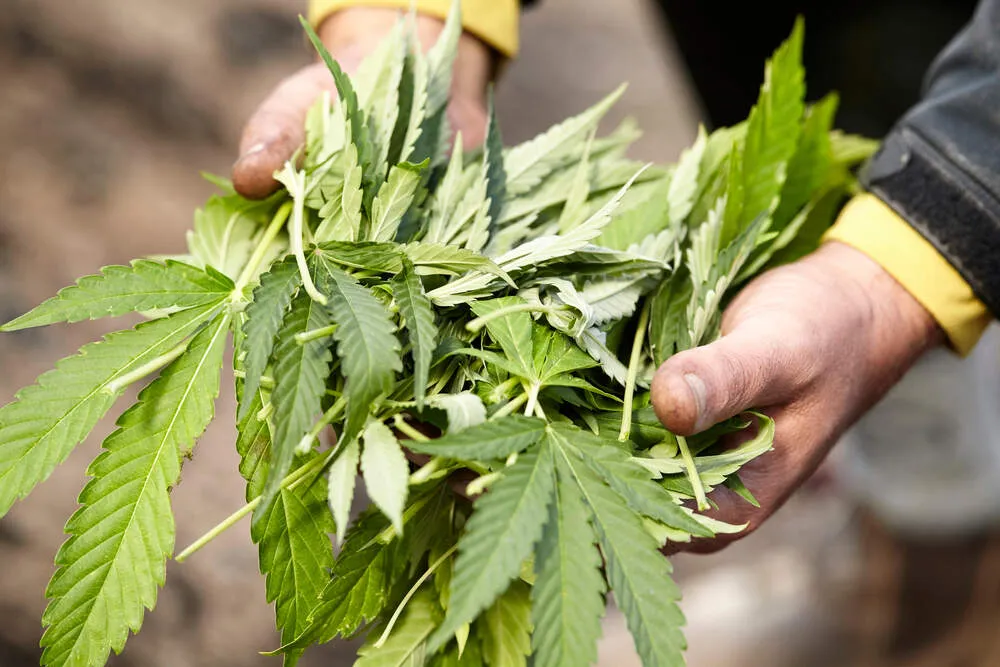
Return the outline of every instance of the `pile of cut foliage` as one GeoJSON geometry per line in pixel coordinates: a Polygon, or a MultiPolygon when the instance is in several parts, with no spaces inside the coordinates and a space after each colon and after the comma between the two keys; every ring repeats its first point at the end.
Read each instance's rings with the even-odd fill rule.
{"type": "Polygon", "coordinates": [[[367,633],[357,666],[451,666],[582,666],[594,663],[606,595],[613,592],[645,666],[683,665],[682,615],[663,544],[740,529],[699,515],[710,489],[724,485],[755,502],[739,479],[739,467],[770,449],[774,424],[765,414],[748,413],[686,440],[663,429],[651,411],[648,389],[653,370],[669,356],[718,337],[721,308],[750,276],[813,249],[854,183],[850,169],[870,153],[871,143],[832,131],[836,97],[804,105],[801,24],[767,64],[759,101],[744,124],[699,136],[674,167],[641,166],[623,156],[638,134],[630,123],[599,139],[594,129],[621,91],[520,146],[505,149],[491,108],[483,149],[463,150],[460,136],[452,144],[445,113],[460,24],[454,11],[438,44],[422,56],[406,21],[350,79],[309,32],[333,75],[340,103],[320,99],[308,118],[306,146],[278,175],[283,190],[263,202],[242,199],[226,183],[195,217],[187,256],[106,267],[4,326],[4,331],[139,312],[147,321],[83,347],[0,410],[0,516],[48,476],[131,385],[149,380],[91,465],[47,592],[43,665],[100,665],[138,628],[162,585],[175,536],[169,493],[214,411],[227,338],[234,337],[240,472],[246,479],[248,505],[193,547],[197,548],[250,512],[269,602],[274,602],[285,662],[292,665],[309,645],[367,633]],[[356,517],[351,514],[359,468],[371,506],[356,517]],[[746,428],[748,434],[735,449],[719,439],[746,428]],[[455,493],[458,470],[472,481],[455,493]]]}

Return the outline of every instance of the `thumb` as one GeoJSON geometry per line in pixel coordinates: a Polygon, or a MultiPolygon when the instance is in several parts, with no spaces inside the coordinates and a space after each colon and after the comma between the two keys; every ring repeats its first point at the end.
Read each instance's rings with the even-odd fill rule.
{"type": "Polygon", "coordinates": [[[691,435],[751,408],[759,408],[786,402],[794,393],[805,385],[808,377],[808,367],[774,327],[761,328],[746,324],[708,345],[678,353],[663,363],[655,374],[651,389],[653,407],[660,421],[671,431],[680,435],[691,435]]]}
{"type": "Polygon", "coordinates": [[[316,63],[305,68],[284,80],[260,106],[245,127],[240,144],[240,156],[233,167],[232,179],[235,189],[244,196],[255,199],[265,197],[275,191],[278,185],[273,176],[305,141],[304,126],[307,113],[314,102],[323,92],[335,90],[332,77],[323,63],[316,63]]]}

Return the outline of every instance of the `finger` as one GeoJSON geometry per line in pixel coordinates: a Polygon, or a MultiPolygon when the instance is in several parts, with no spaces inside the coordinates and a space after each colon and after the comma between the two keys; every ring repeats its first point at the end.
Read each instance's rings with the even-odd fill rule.
{"type": "Polygon", "coordinates": [[[301,70],[283,81],[255,112],[245,127],[240,144],[240,156],[233,167],[233,185],[239,193],[249,198],[263,198],[275,191],[279,185],[272,177],[304,142],[304,125],[306,116],[313,103],[323,92],[335,90],[332,77],[323,64],[317,63],[301,70]]]}
{"type": "Polygon", "coordinates": [[[667,428],[680,435],[690,435],[751,408],[761,408],[789,400],[811,377],[811,361],[786,341],[795,340],[776,327],[745,324],[713,343],[677,354],[662,364],[655,374],[651,389],[653,406],[658,417],[667,428]]]}

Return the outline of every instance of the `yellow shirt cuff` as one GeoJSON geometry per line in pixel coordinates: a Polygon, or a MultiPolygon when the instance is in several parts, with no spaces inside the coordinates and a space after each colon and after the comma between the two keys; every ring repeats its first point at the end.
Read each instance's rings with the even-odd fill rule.
{"type": "MultiPolygon", "coordinates": [[[[515,57],[519,47],[519,0],[462,0],[463,28],[483,41],[508,58],[515,57]]],[[[417,13],[446,18],[451,5],[451,0],[395,0],[310,0],[309,9],[309,19],[314,26],[339,9],[361,6],[398,8],[405,11],[414,6],[417,13]]]]}
{"type": "Polygon", "coordinates": [[[985,306],[974,294],[970,286],[943,256],[922,236],[886,204],[872,194],[864,194],[856,197],[844,208],[836,223],[825,235],[824,240],[835,240],[856,248],[876,261],[906,289],[930,313],[945,332],[953,348],[963,356],[971,351],[993,318],[985,306]]]}

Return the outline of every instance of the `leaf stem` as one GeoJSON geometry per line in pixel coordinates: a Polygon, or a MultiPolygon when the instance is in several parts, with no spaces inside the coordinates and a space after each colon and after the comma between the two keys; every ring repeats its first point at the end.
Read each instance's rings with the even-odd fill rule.
{"type": "Polygon", "coordinates": [[[704,488],[693,457],[692,456],[685,437],[677,435],[676,438],[682,459],[685,465],[686,471],[694,492],[698,508],[701,512],[710,509],[704,488]]]}
{"type": "Polygon", "coordinates": [[[400,413],[393,416],[393,427],[411,439],[416,441],[423,442],[429,441],[431,439],[408,424],[400,413]]]}
{"type": "Polygon", "coordinates": [[[448,468],[445,464],[446,460],[443,457],[435,456],[409,476],[409,485],[419,485],[429,480],[434,476],[439,473],[447,474],[448,468]]]}
{"type": "Polygon", "coordinates": [[[495,471],[480,476],[468,483],[466,487],[466,495],[473,497],[479,495],[485,491],[489,486],[502,477],[501,471],[495,471]]]}
{"type": "Polygon", "coordinates": [[[632,422],[635,387],[641,355],[649,320],[651,300],[647,299],[641,309],[631,351],[625,386],[622,411],[622,419],[618,440],[623,441],[628,440],[632,422]]]}
{"type": "Polygon", "coordinates": [[[114,396],[131,384],[167,366],[187,350],[189,341],[185,340],[170,350],[150,360],[131,371],[111,380],[104,388],[104,392],[114,396]]]}
{"type": "Polygon", "coordinates": [[[266,254],[268,248],[288,218],[292,208],[292,202],[285,202],[277,211],[243,270],[238,278],[233,291],[234,299],[240,299],[244,290],[258,269],[266,254]]]}
{"type": "Polygon", "coordinates": [[[303,283],[303,287],[307,294],[315,301],[324,305],[328,302],[326,297],[318,291],[313,281],[306,261],[303,243],[305,195],[305,173],[297,171],[290,162],[285,164],[289,175],[289,181],[294,182],[293,205],[289,226],[289,241],[290,251],[295,257],[303,283]]]}
{"type": "MultiPolygon", "coordinates": [[[[201,549],[235,524],[241,519],[254,511],[261,501],[263,496],[257,496],[195,541],[175,557],[175,561],[182,562],[201,549]]],[[[317,456],[287,475],[281,482],[281,489],[292,489],[303,479],[315,469],[320,468],[326,463],[327,457],[317,456]]]]}
{"type": "Polygon", "coordinates": [[[384,644],[402,612],[417,591],[429,578],[445,560],[454,554],[457,549],[457,543],[442,554],[413,585],[404,597],[394,612],[381,636],[374,645],[374,648],[379,648],[384,644]]]}
{"type": "Polygon", "coordinates": [[[295,340],[299,345],[303,345],[309,342],[331,336],[335,331],[338,325],[332,324],[327,326],[302,332],[295,334],[295,340]]]}
{"type": "Polygon", "coordinates": [[[536,407],[538,403],[538,396],[540,389],[539,383],[533,383],[531,386],[527,387],[527,404],[523,413],[527,416],[533,416],[536,411],[536,407]]]}
{"type": "Polygon", "coordinates": [[[505,417],[517,411],[528,399],[528,393],[522,393],[508,402],[489,418],[492,419],[490,420],[505,417]]]}
{"type": "Polygon", "coordinates": [[[346,398],[341,394],[337,399],[303,438],[298,445],[297,452],[308,451],[311,447],[313,442],[319,435],[322,430],[331,424],[344,410],[346,406],[346,398]]]}
{"type": "Polygon", "coordinates": [[[548,314],[564,310],[564,308],[527,303],[520,303],[500,308],[496,310],[476,318],[470,321],[466,324],[466,329],[471,332],[479,332],[489,321],[512,314],[522,312],[534,312],[548,314]]]}

